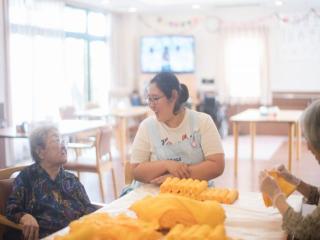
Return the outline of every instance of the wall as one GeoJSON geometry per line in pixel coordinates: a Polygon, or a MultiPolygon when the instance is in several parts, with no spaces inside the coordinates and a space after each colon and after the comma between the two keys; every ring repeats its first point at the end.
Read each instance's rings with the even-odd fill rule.
{"type": "Polygon", "coordinates": [[[121,14],[112,14],[112,29],[113,29],[111,41],[111,52],[112,74],[112,81],[110,86],[111,90],[111,94],[125,95],[131,92],[135,85],[137,81],[137,65],[136,67],[137,59],[137,53],[138,40],[136,28],[136,15],[132,14],[125,15],[121,14]]]}
{"type": "MultiPolygon", "coordinates": [[[[4,83],[5,79],[4,74],[5,76],[4,69],[4,38],[3,40],[4,32],[4,18],[2,9],[3,10],[4,9],[3,2],[2,0],[0,2],[0,103],[4,103],[5,99],[4,83]]],[[[5,141],[2,139],[0,139],[0,168],[4,167],[5,165],[6,158],[5,153],[5,141]]],[[[0,117],[0,122],[1,120],[1,115],[0,117]]],[[[1,125],[1,121],[0,123],[1,125]]]]}
{"type": "Polygon", "coordinates": [[[285,24],[282,22],[274,25],[271,29],[272,42],[270,43],[271,57],[271,88],[273,91],[312,92],[320,92],[320,15],[316,16],[316,14],[310,10],[302,10],[303,15],[296,12],[288,14],[287,13],[289,24],[285,24]],[[296,23],[289,23],[296,21],[296,23]]]}
{"type": "Polygon", "coordinates": [[[4,60],[4,38],[3,40],[4,32],[4,23],[3,8],[4,10],[3,2],[5,1],[0,1],[0,102],[4,102],[5,98],[4,85],[4,78],[5,80],[4,74],[5,76],[4,69],[4,65],[5,67],[4,60]]]}
{"type": "MultiPolygon", "coordinates": [[[[223,84],[219,75],[219,71],[221,72],[219,53],[219,31],[216,31],[218,23],[218,18],[225,23],[230,24],[235,24],[238,22],[253,22],[262,23],[269,26],[269,78],[272,91],[296,91],[313,92],[320,91],[320,40],[316,41],[320,35],[320,18],[313,16],[316,20],[305,21],[295,24],[291,23],[297,18],[308,13],[309,9],[303,9],[299,12],[289,12],[284,14],[290,16],[289,23],[290,29],[282,28],[283,22],[276,17],[274,9],[248,8],[243,8],[239,9],[221,9],[187,13],[163,13],[158,15],[154,14],[136,14],[134,22],[132,14],[123,14],[122,21],[123,42],[121,42],[121,46],[131,47],[130,61],[124,61],[130,65],[124,65],[122,69],[127,75],[123,77],[129,85],[125,86],[128,88],[138,85],[142,89],[146,83],[153,76],[141,73],[139,62],[140,62],[139,55],[140,48],[139,41],[142,36],[151,35],[179,34],[194,35],[196,42],[196,72],[190,76],[182,75],[178,76],[183,81],[193,79],[195,82],[194,86],[203,88],[200,82],[202,78],[215,78],[218,91],[223,84]],[[174,27],[169,24],[171,22],[182,22],[189,19],[189,20],[197,19],[198,23],[194,26],[185,28],[174,27]],[[299,31],[305,29],[304,24],[311,26],[309,21],[314,21],[317,27],[303,32],[304,36],[302,40],[299,37],[299,31]],[[318,34],[312,38],[312,45],[308,44],[306,34],[312,34],[312,30],[317,30],[318,34]],[[291,36],[293,31],[297,36],[293,42],[286,42],[286,36],[291,36]],[[298,58],[294,53],[299,50],[298,58]],[[127,74],[130,73],[136,74],[133,76],[127,74]],[[130,69],[132,65],[136,69],[130,69]],[[304,53],[303,49],[308,49],[304,53]]],[[[123,56],[128,55],[126,52],[123,56]]],[[[196,89],[193,94],[195,95],[196,89]]]]}

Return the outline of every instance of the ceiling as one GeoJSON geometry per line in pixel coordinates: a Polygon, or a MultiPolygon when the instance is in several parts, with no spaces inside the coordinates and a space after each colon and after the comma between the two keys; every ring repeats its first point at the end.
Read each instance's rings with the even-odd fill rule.
{"type": "Polygon", "coordinates": [[[139,12],[148,13],[156,12],[158,13],[184,11],[198,11],[203,9],[208,10],[220,9],[227,8],[237,8],[252,7],[264,9],[264,8],[281,9],[286,10],[290,9],[300,10],[312,8],[320,8],[320,0],[73,0],[73,2],[77,2],[87,4],[117,12],[139,12]]]}

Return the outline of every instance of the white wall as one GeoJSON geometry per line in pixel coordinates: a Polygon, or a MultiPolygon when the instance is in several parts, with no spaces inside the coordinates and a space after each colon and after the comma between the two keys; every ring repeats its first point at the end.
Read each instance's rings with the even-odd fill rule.
{"type": "Polygon", "coordinates": [[[320,91],[320,17],[316,17],[312,14],[309,20],[301,22],[300,24],[290,25],[285,28],[280,24],[274,24],[271,33],[273,37],[270,47],[271,51],[271,90],[276,91],[312,92],[320,91]]]}
{"type": "Polygon", "coordinates": [[[136,65],[137,61],[138,47],[137,49],[138,43],[137,30],[136,15],[134,14],[125,15],[121,14],[113,14],[112,19],[112,29],[111,50],[112,54],[111,59],[112,78],[113,80],[111,84],[111,92],[115,92],[121,94],[130,93],[133,88],[134,88],[137,81],[137,67],[136,65]]]}
{"type": "MultiPolygon", "coordinates": [[[[281,21],[275,17],[275,9],[241,9],[241,10],[229,9],[222,9],[212,11],[174,14],[170,13],[165,13],[156,15],[152,14],[141,14],[137,15],[133,22],[132,14],[126,14],[122,16],[122,23],[121,28],[123,36],[121,44],[131,51],[131,54],[123,53],[123,57],[125,64],[122,69],[126,75],[124,78],[130,84],[126,87],[134,87],[136,81],[150,79],[151,75],[142,74],[140,70],[140,61],[139,56],[140,46],[139,42],[141,37],[147,35],[154,35],[177,34],[194,35],[196,42],[196,70],[193,76],[199,87],[201,78],[215,78],[217,86],[221,85],[221,80],[217,78],[219,67],[219,57],[217,57],[219,49],[218,43],[219,39],[219,32],[214,30],[216,22],[214,17],[217,16],[226,23],[237,22],[252,22],[256,20],[269,26],[269,41],[270,59],[269,78],[272,91],[298,91],[311,92],[320,91],[320,19],[318,16],[314,22],[318,26],[312,29],[309,21],[296,24],[290,24],[290,30],[281,28],[281,21]],[[197,18],[199,22],[195,27],[185,28],[175,28],[165,23],[172,21],[180,22],[185,20],[197,18]],[[291,31],[296,32],[297,36],[294,41],[289,46],[284,40],[286,35],[292,36],[291,31]],[[316,30],[318,35],[312,37],[312,46],[309,42],[307,34],[311,34],[316,30]],[[303,40],[299,38],[299,30],[304,36],[303,40]],[[299,51],[298,57],[292,53],[299,51]],[[157,21],[159,17],[163,18],[161,22],[157,21]],[[305,23],[310,29],[306,30],[305,23]]],[[[284,13],[293,18],[298,18],[307,13],[309,9],[304,9],[300,12],[284,13]]]]}
{"type": "Polygon", "coordinates": [[[4,32],[4,23],[3,8],[4,10],[3,2],[5,1],[0,1],[0,102],[4,102],[5,99],[4,84],[5,75],[4,70],[4,48],[4,38],[3,40],[4,32]]]}

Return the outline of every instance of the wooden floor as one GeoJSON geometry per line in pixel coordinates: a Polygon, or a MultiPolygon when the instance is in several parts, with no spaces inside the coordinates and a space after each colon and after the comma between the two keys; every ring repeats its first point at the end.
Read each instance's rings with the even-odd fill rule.
{"type": "MultiPolygon", "coordinates": [[[[222,176],[218,177],[215,181],[216,186],[221,187],[225,187],[236,188],[240,191],[259,191],[258,176],[260,171],[264,169],[270,169],[277,165],[282,163],[287,165],[288,157],[288,145],[286,137],[270,136],[256,136],[256,155],[254,160],[251,160],[250,153],[250,144],[248,136],[241,136],[239,140],[238,176],[235,178],[234,171],[233,150],[233,141],[232,136],[229,136],[223,140],[223,145],[226,156],[226,161],[225,170],[222,176]]],[[[301,160],[297,160],[295,156],[292,163],[292,172],[307,182],[320,187],[320,166],[313,156],[308,150],[304,141],[302,141],[301,160]]],[[[85,186],[91,200],[97,202],[101,202],[98,184],[98,179],[95,174],[87,173],[81,173],[81,180],[85,186]]],[[[118,192],[124,187],[124,171],[117,155],[117,151],[114,147],[114,165],[116,170],[115,173],[117,180],[118,192]]],[[[105,178],[107,191],[106,202],[112,202],[115,198],[111,189],[112,186],[110,174],[106,174],[105,178]]]]}

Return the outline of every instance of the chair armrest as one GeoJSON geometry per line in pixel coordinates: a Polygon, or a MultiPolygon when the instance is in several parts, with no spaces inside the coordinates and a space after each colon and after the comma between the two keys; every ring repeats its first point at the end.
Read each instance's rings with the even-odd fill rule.
{"type": "Polygon", "coordinates": [[[98,208],[98,209],[106,206],[106,204],[95,202],[91,202],[91,204],[98,208]]]}
{"type": "Polygon", "coordinates": [[[15,229],[22,230],[22,226],[21,224],[17,224],[9,220],[4,216],[0,214],[0,224],[3,225],[10,227],[15,229]]]}

